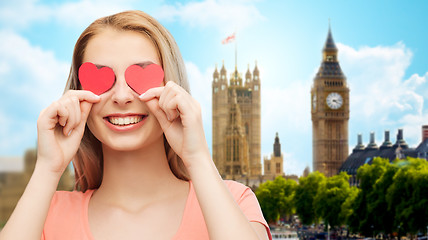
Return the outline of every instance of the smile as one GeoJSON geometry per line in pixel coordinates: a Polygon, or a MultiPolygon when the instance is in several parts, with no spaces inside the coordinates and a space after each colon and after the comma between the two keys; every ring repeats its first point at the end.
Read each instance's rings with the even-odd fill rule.
{"type": "Polygon", "coordinates": [[[118,126],[123,126],[127,125],[134,124],[141,122],[145,116],[139,115],[138,116],[134,116],[118,117],[112,117],[114,116],[108,117],[108,121],[112,124],[118,126]]]}
{"type": "Polygon", "coordinates": [[[148,116],[149,115],[143,114],[132,113],[128,114],[112,114],[105,117],[104,116],[104,121],[107,126],[108,127],[112,130],[118,132],[126,132],[135,130],[140,128],[144,123],[148,116]]]}

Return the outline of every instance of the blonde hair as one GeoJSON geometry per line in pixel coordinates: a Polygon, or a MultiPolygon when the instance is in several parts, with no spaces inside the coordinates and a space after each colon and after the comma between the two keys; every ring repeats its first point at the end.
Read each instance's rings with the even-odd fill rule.
{"type": "MultiPolygon", "coordinates": [[[[164,82],[173,81],[189,92],[190,91],[183,61],[177,45],[171,34],[157,21],[147,14],[141,11],[127,11],[101,18],[95,21],[85,29],[77,41],[75,47],[69,77],[64,91],[72,89],[76,90],[81,88],[77,73],[78,69],[82,63],[86,47],[91,38],[100,33],[106,28],[110,28],[121,31],[131,31],[143,34],[152,40],[158,52],[158,55],[165,74],[164,82]]],[[[73,164],[75,171],[75,189],[85,192],[86,190],[98,188],[101,183],[103,175],[103,155],[100,142],[91,132],[86,125],[84,134],[75,158],[73,160],[73,164]]],[[[177,178],[184,180],[189,180],[188,174],[183,162],[180,158],[172,149],[164,136],[164,141],[165,151],[171,170],[177,178]]]]}

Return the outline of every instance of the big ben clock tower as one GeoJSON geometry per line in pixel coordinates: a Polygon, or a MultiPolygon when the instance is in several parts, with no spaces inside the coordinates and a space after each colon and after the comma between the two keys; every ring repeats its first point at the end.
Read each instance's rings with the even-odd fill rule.
{"type": "Polygon", "coordinates": [[[337,174],[339,169],[348,156],[348,132],[349,108],[349,89],[347,85],[346,78],[341,69],[337,57],[338,50],[335,44],[331,33],[331,29],[329,28],[327,39],[323,49],[323,57],[321,65],[315,77],[311,92],[311,115],[313,127],[313,170],[323,173],[329,177],[337,174]]]}

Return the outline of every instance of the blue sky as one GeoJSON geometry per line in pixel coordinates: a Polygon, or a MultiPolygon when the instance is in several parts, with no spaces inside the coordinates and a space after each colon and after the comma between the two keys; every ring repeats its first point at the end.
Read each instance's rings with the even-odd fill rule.
{"type": "Polygon", "coordinates": [[[234,67],[234,44],[222,45],[221,41],[236,30],[238,49],[238,70],[245,74],[248,64],[252,72],[256,60],[260,70],[262,85],[262,157],[272,154],[275,132],[279,133],[285,160],[284,167],[286,174],[301,174],[306,165],[312,168],[312,124],[310,118],[310,88],[321,61],[321,51],[328,32],[329,18],[334,39],[339,49],[339,60],[351,91],[351,111],[349,125],[349,136],[350,150],[355,146],[358,132],[363,134],[363,142],[367,144],[370,132],[375,131],[377,144],[383,142],[383,130],[390,130],[393,142],[398,128],[403,128],[406,141],[414,147],[421,142],[421,126],[428,123],[428,109],[425,103],[428,99],[428,13],[428,1],[281,1],[245,0],[165,1],[107,0],[53,1],[17,0],[0,3],[0,123],[0,156],[22,156],[26,148],[35,147],[37,138],[36,123],[39,112],[61,96],[68,73],[74,44],[81,32],[96,18],[128,9],[143,10],[158,19],[174,36],[180,48],[187,67],[192,94],[202,105],[205,130],[208,142],[211,147],[211,82],[215,64],[221,65],[223,59],[229,74],[234,67]]]}

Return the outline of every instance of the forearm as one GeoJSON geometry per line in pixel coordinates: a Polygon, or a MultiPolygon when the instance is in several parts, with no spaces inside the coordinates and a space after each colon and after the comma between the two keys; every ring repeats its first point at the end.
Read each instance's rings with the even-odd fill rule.
{"type": "Polygon", "coordinates": [[[4,228],[0,233],[0,240],[18,239],[27,240],[40,240],[47,215],[52,198],[56,190],[60,175],[47,172],[40,167],[36,166],[32,176],[23,194],[16,207],[4,228]]]}
{"type": "Polygon", "coordinates": [[[190,175],[206,223],[210,239],[214,240],[221,239],[260,239],[248,220],[239,207],[226,185],[221,178],[216,168],[209,155],[205,157],[210,159],[199,159],[197,168],[194,164],[189,170],[190,175]]]}

